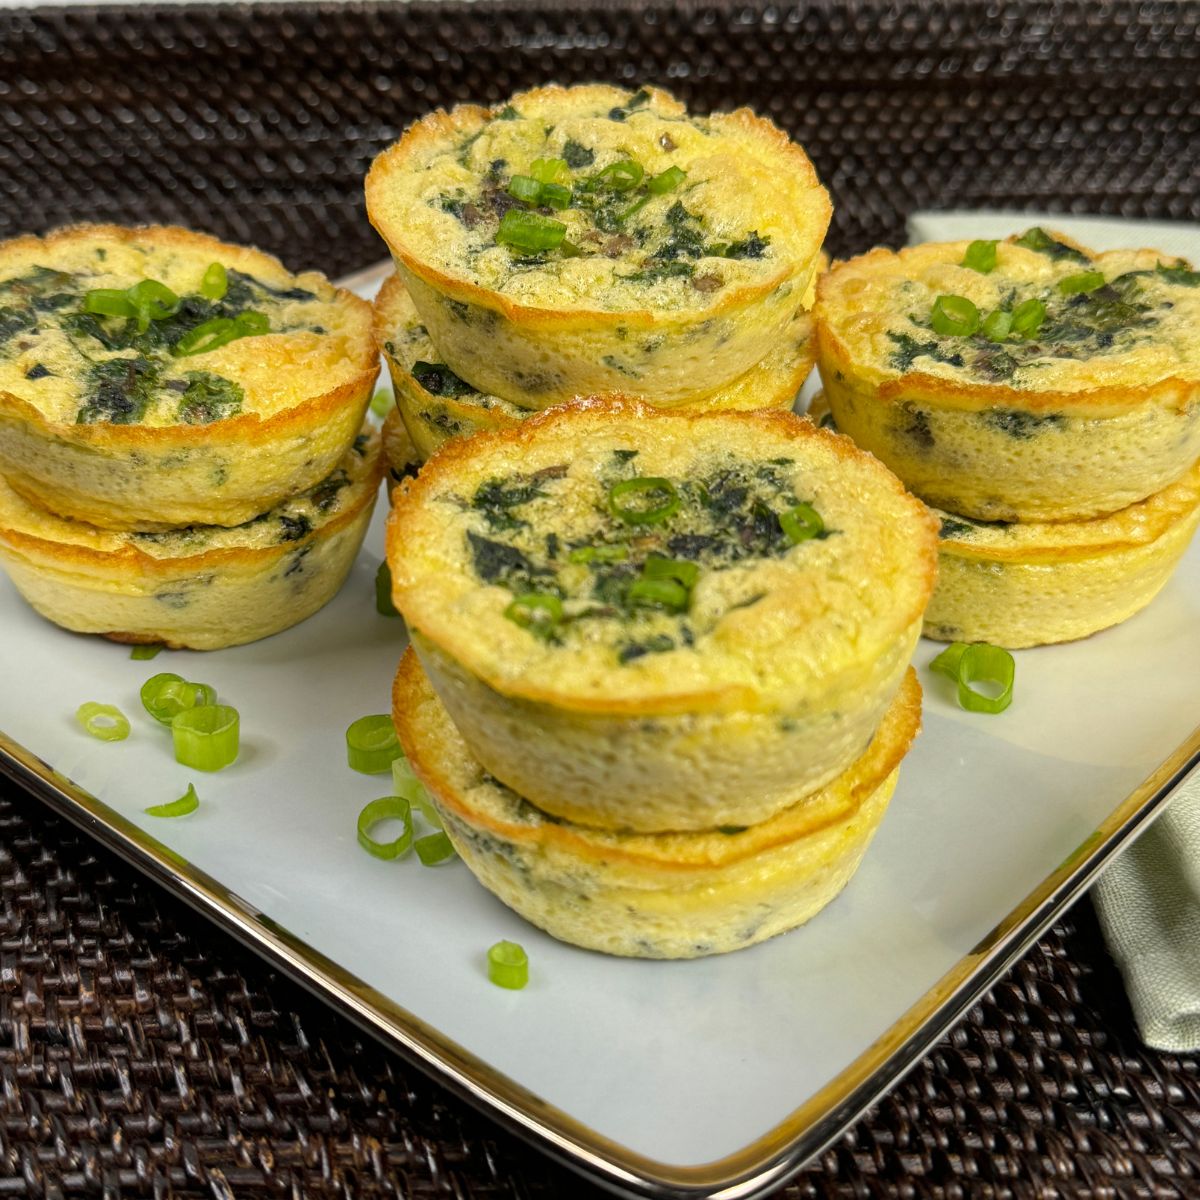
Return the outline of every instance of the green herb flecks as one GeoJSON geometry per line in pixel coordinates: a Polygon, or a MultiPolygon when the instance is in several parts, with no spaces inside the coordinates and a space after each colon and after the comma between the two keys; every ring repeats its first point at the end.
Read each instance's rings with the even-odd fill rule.
{"type": "Polygon", "coordinates": [[[178,410],[179,421],[191,424],[207,424],[230,417],[241,411],[244,398],[244,389],[235,382],[207,371],[189,371],[184,376],[187,386],[181,397],[178,410]]]}
{"type": "Polygon", "coordinates": [[[444,364],[416,361],[411,369],[412,376],[427,393],[443,397],[459,398],[475,394],[475,389],[459,377],[444,364]]]}

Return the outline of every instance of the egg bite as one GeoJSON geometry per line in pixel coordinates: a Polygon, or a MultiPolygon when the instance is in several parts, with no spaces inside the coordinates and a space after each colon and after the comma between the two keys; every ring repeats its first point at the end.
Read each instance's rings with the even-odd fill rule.
{"type": "Polygon", "coordinates": [[[208,650],[254,641],[292,626],[316,612],[337,593],[351,568],[370,519],[384,466],[378,432],[363,431],[334,470],[316,485],[241,526],[193,526],[167,531],[110,531],[57,516],[30,503],[0,479],[0,561],[23,598],[43,617],[71,631],[99,634],[120,643],[161,643],[169,647],[208,650]]]}
{"type": "Polygon", "coordinates": [[[924,635],[939,640],[969,642],[982,641],[1012,649],[1075,640],[1120,623],[1145,607],[1166,584],[1200,523],[1200,466],[1197,462],[1183,478],[1151,496],[1113,514],[1082,521],[1043,523],[985,523],[935,510],[940,522],[938,581],[926,614],[924,635]]]}
{"type": "Polygon", "coordinates": [[[394,493],[387,544],[395,598],[426,671],[475,757],[495,776],[544,811],[582,824],[653,832],[758,823],[831,780],[862,753],[901,682],[917,637],[936,571],[936,522],[874,458],[788,412],[665,413],[634,402],[586,401],[529,418],[516,428],[448,443],[394,493]]]}
{"type": "Polygon", "coordinates": [[[1084,520],[1138,503],[1180,478],[1200,456],[1200,275],[1185,262],[1150,250],[1090,251],[1064,237],[1035,228],[1000,243],[931,243],[894,252],[881,248],[836,266],[821,279],[814,313],[819,370],[837,427],[889,465],[913,491],[937,508],[981,520],[1043,522],[1084,520]]]}
{"type": "Polygon", "coordinates": [[[393,715],[406,755],[439,810],[454,847],[479,881],[520,915],[562,941],[616,955],[659,959],[691,958],[741,949],[805,923],[840,893],[858,865],[892,797],[901,762],[920,726],[920,688],[910,668],[864,754],[823,788],[758,825],[678,833],[642,834],[600,830],[550,817],[487,773],[471,754],[410,649],[402,662],[393,688],[393,715]]]}
{"type": "MultiPolygon", "coordinates": [[[[375,301],[375,328],[393,384],[397,407],[422,461],[448,439],[513,426],[529,415],[531,410],[494,396],[478,393],[443,363],[398,275],[388,278],[375,301]]],[[[760,362],[721,391],[696,403],[705,410],[774,408],[790,410],[813,365],[811,317],[801,309],[778,344],[760,362]]]]}
{"type": "Polygon", "coordinates": [[[369,305],[312,271],[295,276],[269,255],[178,228],[83,225],[0,243],[0,471],[14,490],[40,508],[102,528],[147,531],[194,525],[240,525],[294,494],[318,485],[340,462],[360,428],[378,369],[369,305]]]}
{"type": "Polygon", "coordinates": [[[719,392],[758,363],[786,336],[813,274],[832,209],[806,154],[774,125],[746,110],[696,117],[664,91],[591,86],[538,88],[491,110],[468,105],[428,115],[376,159],[366,179],[367,215],[386,243],[441,360],[476,391],[537,410],[584,395],[633,394],[667,408],[719,392]]]}

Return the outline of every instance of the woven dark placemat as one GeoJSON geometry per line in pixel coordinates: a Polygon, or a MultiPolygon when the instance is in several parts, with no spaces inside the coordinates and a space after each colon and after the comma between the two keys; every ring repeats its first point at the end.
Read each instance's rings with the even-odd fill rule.
{"type": "MultiPolygon", "coordinates": [[[[806,4],[515,1],[501,4],[295,5],[0,11],[0,237],[83,219],[176,221],[278,252],[290,265],[347,273],[382,254],[361,210],[361,178],[372,156],[425,110],[461,100],[494,101],[535,82],[601,79],[662,83],[698,109],[753,104],[803,141],[835,198],[829,248],[839,255],[903,238],[905,215],[918,207],[1005,206],[1200,220],[1200,5],[1190,2],[827,0],[806,4]]],[[[541,1200],[599,1194],[443,1092],[28,798],[0,788],[0,1196],[258,1196],[541,1200]]],[[[1122,991],[1085,904],[1041,942],[886,1100],[782,1193],[783,1197],[1200,1196],[1200,1092],[1194,1059],[1152,1053],[1137,1043],[1122,991]]]]}
{"type": "Polygon", "coordinates": [[[829,247],[837,255],[903,239],[905,214],[920,207],[1005,206],[1200,219],[1200,4],[1186,2],[1074,2],[831,0],[803,5],[519,0],[504,4],[282,5],[64,10],[0,14],[0,237],[83,219],[175,221],[276,251],[293,267],[319,265],[336,276],[381,256],[381,246],[362,214],[361,181],[370,160],[413,119],[434,107],[466,100],[493,102],[536,82],[602,80],[659,83],[699,109],[750,104],[771,116],[805,145],[836,202],[829,247]]]}
{"type": "MultiPolygon", "coordinates": [[[[0,781],[0,1196],[96,1195],[477,1200],[597,1200],[603,1194],[480,1116],[378,1045],[28,796],[0,781]]],[[[1086,902],[1073,910],[887,1098],[777,1196],[782,1200],[816,1197],[1200,1196],[1200,1081],[1197,1058],[1155,1054],[1137,1042],[1120,984],[1086,902]]]]}

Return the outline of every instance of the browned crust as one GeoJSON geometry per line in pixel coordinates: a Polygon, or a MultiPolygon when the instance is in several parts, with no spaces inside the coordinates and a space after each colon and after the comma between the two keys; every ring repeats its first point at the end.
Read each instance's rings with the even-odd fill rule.
{"type": "MultiPolygon", "coordinates": [[[[1200,389],[1200,382],[1172,375],[1145,386],[1110,386],[1061,391],[1040,390],[985,383],[960,384],[944,378],[912,370],[876,385],[862,383],[880,403],[889,404],[912,399],[928,400],[946,410],[977,411],[996,407],[1039,412],[1077,407],[1100,407],[1118,410],[1132,409],[1169,399],[1174,392],[1176,408],[1184,408],[1200,389]]],[[[860,378],[860,370],[847,346],[835,333],[824,315],[824,306],[839,283],[838,272],[851,265],[904,257],[913,247],[895,251],[881,246],[845,262],[837,262],[817,280],[817,298],[813,309],[816,355],[821,371],[840,371],[848,378],[860,378]]],[[[1098,258],[1104,257],[1054,232],[1052,236],[1098,258]]]]}
{"type": "MultiPolygon", "coordinates": [[[[35,566],[38,560],[52,560],[56,566],[99,566],[107,571],[144,576],[170,576],[180,573],[192,573],[196,568],[250,563],[272,555],[282,555],[308,543],[331,535],[353,522],[368,504],[374,500],[387,465],[380,443],[376,440],[359,498],[327,522],[318,526],[302,539],[263,547],[228,547],[178,557],[153,557],[131,544],[110,552],[40,537],[0,526],[0,543],[17,553],[24,553],[35,566]]],[[[104,634],[114,640],[129,640],[135,636],[104,634]]]]}
{"type": "MultiPolygon", "coordinates": [[[[503,103],[491,109],[462,104],[449,111],[438,109],[411,125],[398,141],[375,158],[363,184],[368,218],[386,243],[394,258],[444,296],[497,311],[512,323],[544,331],[628,325],[644,328],[687,324],[755,304],[815,259],[832,215],[832,204],[805,152],[774,124],[745,108],[711,117],[715,123],[729,124],[759,140],[765,149],[783,158],[783,165],[800,175],[799,190],[811,190],[823,197],[824,221],[815,223],[807,260],[798,260],[760,284],[728,289],[706,306],[660,313],[646,309],[621,310],[547,309],[517,304],[500,292],[484,288],[459,275],[446,274],[423,261],[420,248],[407,245],[402,232],[379,216],[389,174],[406,170],[408,161],[425,149],[453,136],[479,129],[502,111],[503,103]]],[[[602,84],[572,88],[550,85],[515,95],[508,104],[528,98],[560,99],[572,94],[621,99],[628,92],[602,84]]],[[[655,87],[646,89],[653,99],[684,111],[672,95],[655,87]]]]}
{"type": "MultiPolygon", "coordinates": [[[[401,481],[394,490],[386,534],[386,556],[392,567],[394,603],[411,626],[461,664],[452,638],[433,638],[422,622],[420,588],[404,589],[399,581],[404,577],[396,564],[402,560],[405,538],[404,521],[434,494],[445,476],[452,478],[470,459],[487,454],[495,445],[509,450],[509,461],[521,462],[526,448],[537,441],[541,430],[594,417],[633,417],[640,421],[724,421],[763,427],[802,440],[821,440],[843,461],[853,461],[877,475],[881,486],[889,489],[911,510],[921,563],[919,595],[923,598],[909,609],[893,613],[897,635],[921,619],[937,577],[938,522],[923,503],[907,491],[891,471],[847,437],[824,430],[790,411],[775,410],[703,412],[661,411],[637,400],[590,397],[532,415],[517,426],[447,441],[434,452],[415,479],[401,481]]],[[[593,698],[565,692],[527,680],[516,682],[477,672],[472,665],[471,672],[499,694],[585,713],[623,715],[701,711],[725,705],[745,706],[754,702],[757,694],[747,687],[730,685],[633,699],[593,698]]]]}
{"type": "MultiPolygon", "coordinates": [[[[341,386],[307,398],[265,419],[257,414],[244,413],[206,425],[140,426],[102,423],[82,425],[48,420],[30,401],[0,389],[0,413],[27,422],[56,439],[122,454],[143,448],[165,452],[200,445],[212,447],[225,440],[240,446],[270,442],[297,430],[318,425],[329,414],[340,409],[371,387],[378,370],[370,303],[344,289],[336,288],[319,272],[305,272],[300,275],[328,289],[326,302],[343,305],[357,316],[363,327],[363,356],[356,375],[341,386]]],[[[282,282],[298,279],[276,258],[256,249],[226,243],[208,235],[173,226],[126,226],[82,224],[60,228],[42,237],[26,235],[0,244],[0,260],[9,250],[33,250],[63,242],[103,239],[130,242],[146,239],[158,244],[179,245],[276,276],[282,282]]]]}
{"type": "Polygon", "coordinates": [[[723,838],[719,853],[707,853],[689,861],[667,854],[659,838],[680,839],[676,833],[630,835],[618,841],[570,822],[547,821],[535,826],[505,822],[488,817],[472,807],[457,789],[438,746],[423,742],[413,718],[420,704],[433,698],[433,691],[411,646],[403,656],[392,687],[392,718],[405,753],[416,775],[441,804],[473,827],[484,829],[508,841],[534,848],[556,848],[586,858],[597,858],[685,873],[732,865],[821,831],[848,819],[883,783],[904,759],[921,726],[921,689],[914,669],[908,668],[901,686],[867,751],[832,784],[767,821],[751,827],[736,837],[723,838]],[[840,809],[806,821],[805,808],[811,808],[824,791],[848,777],[851,784],[846,804],[840,809]]]}
{"type": "Polygon", "coordinates": [[[1200,460],[1183,478],[1147,498],[1113,514],[1078,522],[1039,522],[1034,526],[1049,536],[1087,524],[1103,525],[1121,522],[1128,527],[1128,533],[1119,533],[1104,542],[1032,546],[997,546],[951,537],[941,539],[938,552],[951,557],[981,562],[1030,563],[1054,564],[1095,558],[1150,545],[1157,541],[1178,524],[1193,515],[1200,504],[1200,460]]]}

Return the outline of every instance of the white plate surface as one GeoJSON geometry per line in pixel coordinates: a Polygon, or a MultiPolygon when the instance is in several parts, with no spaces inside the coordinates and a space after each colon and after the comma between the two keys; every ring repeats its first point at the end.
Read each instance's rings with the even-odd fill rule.
{"type": "Polygon", "coordinates": [[[959,712],[946,682],[924,668],[941,647],[922,641],[916,659],[926,693],[924,731],[903,766],[895,798],[863,865],[844,893],[806,928],[732,955],[681,963],[625,961],[564,946],[527,925],[479,887],[459,862],[438,869],[372,859],[355,842],[355,817],[364,803],[388,791],[388,778],[357,775],[345,766],[344,728],[358,716],[388,710],[391,679],[405,643],[402,623],[375,614],[373,577],[382,553],[382,510],[344,590],[323,612],[285,633],[254,645],[208,654],[166,651],[152,662],[132,661],[127,648],[62,632],[34,615],[0,575],[0,730],[282,927],[511,1080],[626,1151],[675,1168],[695,1168],[743,1150],[772,1131],[888,1031],[1062,863],[1192,733],[1200,713],[1200,544],[1151,607],[1124,625],[1077,644],[1018,652],[1015,703],[1000,717],[959,712]],[[242,714],[243,752],[236,765],[214,776],[190,771],[173,762],[169,734],[143,714],[137,691],[147,676],[166,669],[211,683],[242,714]],[[522,993],[502,992],[485,979],[484,951],[501,937],[522,942],[529,954],[532,980],[522,993]],[[86,737],[73,722],[74,708],[87,699],[118,705],[134,722],[129,740],[109,744],[86,737]],[[185,820],[151,819],[142,809],[178,797],[193,781],[202,806],[185,820]]]}

